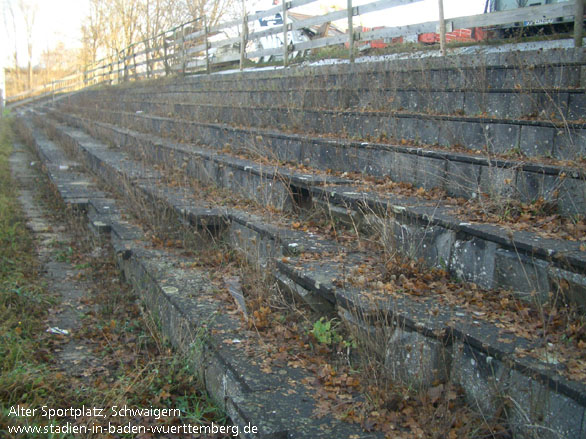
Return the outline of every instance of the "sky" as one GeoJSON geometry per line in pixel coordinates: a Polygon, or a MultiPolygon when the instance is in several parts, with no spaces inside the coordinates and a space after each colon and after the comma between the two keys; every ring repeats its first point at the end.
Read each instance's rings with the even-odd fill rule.
{"type": "MultiPolygon", "coordinates": [[[[38,62],[40,55],[42,51],[56,47],[59,42],[63,42],[66,47],[80,47],[81,34],[80,30],[81,24],[88,11],[88,0],[25,0],[37,3],[38,9],[33,39],[34,63],[38,62]]],[[[393,8],[386,11],[365,15],[361,21],[355,17],[355,25],[371,26],[390,26],[438,20],[438,0],[424,0],[413,4],[393,8]]],[[[483,13],[485,0],[444,0],[445,18],[483,13]]],[[[0,21],[0,62],[7,66],[12,64],[11,58],[14,48],[11,20],[9,16],[8,26],[5,26],[4,21],[0,21]]],[[[4,9],[6,1],[12,3],[14,11],[17,15],[17,44],[20,62],[23,66],[27,60],[26,39],[24,33],[24,27],[18,13],[17,0],[0,0],[0,4],[4,9]]],[[[336,7],[345,9],[347,0],[320,0],[306,6],[300,12],[312,14],[319,14],[336,7]]],[[[272,0],[263,0],[259,1],[249,1],[250,9],[258,10],[260,4],[264,9],[271,7],[272,0]]],[[[357,6],[363,4],[371,2],[373,0],[354,0],[353,4],[357,6]]]]}
{"type": "MultiPolygon", "coordinates": [[[[26,0],[38,4],[35,22],[35,30],[33,34],[33,46],[34,58],[37,62],[42,51],[56,47],[59,42],[63,42],[68,47],[80,47],[81,31],[80,33],[81,24],[87,13],[89,5],[88,0],[26,0]]],[[[11,3],[14,11],[17,24],[17,43],[20,64],[25,64],[27,56],[25,29],[17,4],[19,0],[0,0],[0,15],[6,7],[5,3],[11,3]]],[[[6,27],[4,20],[0,16],[0,62],[7,59],[11,59],[14,49],[14,38],[12,30],[12,19],[8,13],[8,22],[6,27]]]]}

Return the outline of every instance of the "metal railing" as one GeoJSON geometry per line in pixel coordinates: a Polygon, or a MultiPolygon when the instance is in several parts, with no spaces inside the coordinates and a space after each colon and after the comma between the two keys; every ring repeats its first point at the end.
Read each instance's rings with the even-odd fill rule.
{"type": "Polygon", "coordinates": [[[290,0],[265,11],[248,14],[244,10],[242,18],[228,21],[210,27],[204,17],[178,26],[149,39],[133,44],[116,54],[103,59],[86,67],[84,71],[7,98],[7,102],[16,105],[99,84],[116,84],[128,81],[204,71],[210,73],[213,65],[238,62],[241,70],[246,60],[279,56],[286,67],[292,54],[334,45],[348,45],[350,61],[354,62],[354,48],[356,43],[382,39],[390,39],[408,35],[440,32],[441,52],[445,55],[445,33],[457,29],[502,26],[513,23],[546,22],[562,17],[571,17],[575,22],[576,35],[575,46],[581,45],[584,8],[584,0],[575,0],[552,4],[448,19],[443,20],[443,0],[438,0],[438,5],[440,20],[402,26],[386,27],[357,33],[352,26],[354,17],[422,1],[418,0],[376,0],[360,6],[352,6],[352,0],[348,0],[346,9],[298,20],[290,20],[289,13],[292,9],[312,3],[318,0],[290,0]],[[344,19],[348,20],[348,32],[295,42],[292,32],[344,19]],[[264,19],[273,19],[279,16],[283,25],[275,25],[262,30],[256,30],[249,24],[264,19]],[[260,40],[272,36],[280,39],[279,47],[261,48],[260,40]]]}

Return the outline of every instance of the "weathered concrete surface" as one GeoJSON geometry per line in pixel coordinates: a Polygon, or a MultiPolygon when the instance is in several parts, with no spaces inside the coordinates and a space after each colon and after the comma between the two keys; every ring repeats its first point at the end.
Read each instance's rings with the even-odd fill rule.
{"type": "MultiPolygon", "coordinates": [[[[341,422],[328,415],[318,420],[312,417],[317,403],[313,397],[316,392],[302,381],[310,382],[308,372],[284,366],[273,374],[262,371],[259,361],[244,354],[239,344],[232,341],[256,337],[256,332],[244,330],[237,318],[225,313],[226,304],[218,300],[206,272],[196,268],[186,268],[192,261],[168,251],[151,249],[144,239],[143,231],[139,227],[120,218],[121,209],[112,198],[102,198],[103,193],[96,191],[88,200],[89,214],[98,214],[111,225],[111,233],[104,231],[104,237],[110,239],[115,250],[119,266],[126,278],[137,290],[161,323],[163,329],[177,348],[189,354],[194,372],[201,375],[210,394],[241,429],[249,423],[259,427],[259,434],[240,434],[247,438],[277,438],[286,437],[305,438],[338,437],[379,438],[379,434],[362,432],[359,426],[341,422]]],[[[43,138],[42,134],[35,133],[41,141],[33,143],[42,158],[45,145],[54,150],[55,145],[43,138]]],[[[55,188],[67,206],[70,199],[68,192],[55,188]]],[[[46,169],[55,169],[54,162],[45,160],[46,169]]],[[[77,357],[67,357],[67,350],[63,357],[68,361],[77,362],[77,357]]],[[[58,267],[56,273],[64,274],[62,268],[58,267]]],[[[60,283],[56,287],[61,288],[65,285],[60,283]]],[[[22,124],[20,130],[27,129],[22,124]]]]}
{"type": "MultiPolygon", "coordinates": [[[[529,420],[532,425],[541,422],[556,424],[556,431],[569,437],[584,437],[582,422],[574,423],[567,417],[561,416],[564,407],[570,407],[575,419],[582,419],[584,414],[584,389],[580,384],[569,382],[561,377],[554,368],[542,364],[538,361],[518,359],[514,356],[511,346],[524,346],[523,340],[513,340],[511,344],[499,342],[500,332],[490,325],[478,325],[464,310],[440,309],[438,315],[430,320],[428,315],[429,303],[419,304],[411,301],[406,297],[395,300],[391,303],[385,302],[374,304],[365,300],[360,291],[341,289],[332,284],[332,279],[339,278],[349,264],[359,264],[361,255],[355,254],[343,266],[326,262],[309,263],[299,260],[294,252],[285,253],[289,250],[289,243],[298,244],[300,237],[291,236],[284,231],[284,234],[267,224],[262,225],[262,219],[228,214],[229,219],[228,230],[240,231],[240,235],[246,235],[241,240],[237,238],[237,233],[233,234],[232,242],[234,246],[240,245],[253,260],[262,261],[288,254],[291,261],[278,260],[277,264],[280,276],[296,286],[294,294],[298,297],[309,297],[316,309],[322,304],[316,304],[314,298],[320,297],[332,305],[336,305],[350,314],[361,316],[383,315],[392,317],[389,321],[396,321],[410,336],[402,336],[398,331],[395,339],[389,338],[391,347],[388,351],[394,354],[387,357],[390,368],[397,364],[424,364],[424,367],[414,368],[415,373],[411,375],[399,374],[401,378],[407,380],[415,378],[424,382],[432,379],[423,372],[434,368],[432,364],[414,360],[414,363],[408,363],[413,358],[408,356],[406,347],[413,343],[400,341],[410,340],[421,346],[420,352],[430,353],[425,358],[442,358],[443,364],[451,364],[450,370],[446,373],[446,377],[462,384],[470,401],[474,401],[484,392],[486,402],[495,400],[502,396],[501,387],[492,385],[491,381],[498,380],[500,375],[493,372],[499,368],[485,367],[485,364],[502,364],[505,376],[513,376],[516,372],[523,376],[515,381],[526,379],[530,385],[516,388],[504,386],[512,391],[508,393],[517,400],[523,400],[533,407],[541,404],[544,392],[531,390],[545,388],[553,395],[552,403],[547,402],[551,410],[531,410],[529,416],[525,420],[529,420]],[[461,313],[465,318],[459,320],[455,326],[448,324],[455,313],[461,313]],[[459,344],[469,351],[465,355],[449,347],[459,344]],[[484,358],[484,362],[468,361],[475,358],[484,358]]],[[[428,225],[429,219],[433,218],[435,228],[430,236],[429,244],[436,248],[434,259],[445,258],[456,266],[460,266],[462,271],[471,273],[487,286],[496,280],[506,282],[508,278],[503,269],[512,253],[503,252],[503,249],[512,249],[508,236],[486,228],[463,224],[458,224],[454,230],[450,225],[454,222],[443,212],[433,215],[423,206],[406,202],[382,201],[376,197],[370,200],[362,194],[339,194],[339,195],[340,206],[344,207],[350,205],[358,206],[367,201],[375,212],[388,211],[391,206],[397,215],[397,224],[389,229],[401,231],[402,236],[416,235],[421,230],[416,227],[418,222],[428,225]],[[463,249],[474,254],[476,258],[468,258],[454,250],[456,243],[463,249]],[[447,228],[445,234],[441,227],[447,228]]],[[[72,150],[77,148],[83,150],[87,161],[98,173],[102,171],[105,178],[120,179],[125,182],[119,189],[131,195],[141,197],[153,182],[143,175],[132,176],[132,166],[120,166],[114,162],[115,155],[100,153],[100,148],[96,147],[96,153],[92,154],[90,147],[82,146],[92,141],[88,138],[65,135],[60,139],[70,144],[72,150]],[[141,192],[133,189],[140,186],[141,192]]],[[[228,131],[235,141],[252,140],[251,135],[254,131],[254,140],[258,142],[257,136],[270,137],[264,130],[240,130],[216,124],[197,124],[182,122],[178,126],[176,120],[162,117],[147,117],[127,114],[123,116],[133,123],[144,123],[144,129],[153,130],[171,129],[181,126],[180,135],[201,136],[201,130],[207,130],[210,137],[221,136],[228,131]]],[[[528,254],[532,258],[522,259],[515,270],[527,270],[527,266],[535,256],[549,263],[558,264],[548,259],[556,252],[563,255],[564,260],[559,267],[574,269],[583,265],[583,256],[580,251],[569,250],[552,242],[538,243],[533,237],[522,234],[516,237],[512,247],[515,254],[519,250],[528,254]]],[[[232,387],[226,384],[238,381],[227,375],[227,369],[220,360],[210,361],[211,375],[217,379],[210,386],[225,394],[231,393],[228,389],[233,389],[234,400],[238,400],[237,384],[232,387]]],[[[571,72],[576,70],[569,68],[570,74],[566,75],[563,70],[567,68],[560,59],[560,68],[538,70],[541,80],[546,79],[570,87],[576,77],[571,72]]],[[[483,178],[482,171],[476,172],[474,161],[459,161],[469,166],[470,171],[466,180],[474,183],[467,186],[461,182],[453,185],[455,190],[466,186],[467,193],[482,185],[487,188],[487,177],[483,178]]],[[[363,148],[356,154],[347,157],[341,162],[354,163],[366,169],[382,157],[374,154],[370,148],[363,148]]],[[[556,276],[567,275],[558,270],[551,270],[549,265],[534,266],[535,275],[530,280],[541,288],[550,282],[548,277],[550,272],[555,272],[556,276]],[[548,275],[544,277],[546,268],[548,275]]],[[[502,87],[508,86],[513,87],[514,70],[500,68],[493,71],[495,81],[502,87]]],[[[420,133],[434,137],[434,127],[424,118],[420,118],[414,126],[404,126],[416,135],[420,133]]],[[[422,183],[431,186],[444,177],[448,165],[434,166],[431,161],[429,165],[430,172],[423,175],[434,173],[433,178],[422,183]]],[[[282,151],[299,140],[292,136],[285,136],[277,132],[271,139],[285,139],[278,148],[282,151]]],[[[133,256],[131,241],[123,241],[127,244],[114,244],[121,249],[122,260],[131,260],[133,256]]],[[[437,160],[437,156],[409,152],[416,160],[411,160],[413,169],[417,169],[422,164],[421,157],[431,157],[437,160]]],[[[494,179],[500,186],[495,185],[500,191],[505,180],[510,180],[510,174],[496,173],[494,179]]],[[[160,200],[166,200],[167,205],[179,207],[177,202],[168,198],[169,193],[160,192],[155,196],[160,200]]],[[[530,191],[549,190],[549,184],[530,184],[525,185],[530,191]]],[[[519,435],[525,434],[532,429],[528,422],[517,422],[519,435]]],[[[449,81],[460,81],[465,76],[460,76],[456,68],[445,78],[449,81]]],[[[211,167],[206,167],[207,176],[218,175],[217,163],[211,167]]],[[[267,428],[276,434],[284,434],[282,426],[275,424],[267,428]]],[[[252,408],[238,412],[243,419],[256,411],[252,408]]],[[[461,126],[455,125],[450,134],[455,136],[459,131],[464,133],[461,126]]],[[[334,122],[342,125],[353,122],[349,119],[339,118],[334,122]]],[[[430,71],[439,77],[446,73],[444,68],[430,71]]],[[[329,154],[325,152],[316,156],[325,163],[329,154]]],[[[522,279],[517,275],[512,282],[518,289],[522,279]]],[[[355,98],[350,94],[340,98],[349,103],[355,98]]],[[[314,195],[324,192],[323,188],[311,188],[314,195]]],[[[325,192],[330,199],[336,189],[327,189],[325,192]]],[[[304,149],[302,144],[293,148],[296,154],[304,149]]],[[[402,76],[403,80],[407,80],[409,75],[414,76],[412,70],[402,76]]],[[[272,84],[278,84],[283,78],[271,78],[272,84]]],[[[368,320],[364,320],[359,324],[368,328],[368,320]]],[[[148,196],[154,199],[156,191],[152,190],[148,196]]],[[[520,143],[521,130],[515,133],[520,143]]],[[[124,233],[114,233],[113,236],[123,237],[124,233]]],[[[394,158],[389,158],[386,163],[395,163],[394,158]]],[[[531,148],[531,142],[526,142],[526,147],[531,148]]],[[[471,135],[478,136],[478,132],[473,131],[471,135]]],[[[509,167],[503,166],[503,170],[508,171],[509,167]]],[[[395,149],[392,154],[396,154],[400,150],[395,149]]],[[[124,147],[129,146],[125,139],[124,147]]],[[[468,67],[459,65],[459,69],[468,67]]],[[[117,124],[120,120],[111,120],[117,124]]],[[[181,155],[181,161],[187,156],[181,155]]],[[[237,417],[237,409],[233,410],[237,417]]],[[[461,119],[454,122],[462,123],[461,119]]],[[[537,171],[543,173],[542,168],[537,171]]],[[[381,352],[384,356],[385,348],[381,352]]],[[[433,361],[434,365],[440,361],[433,361]]],[[[490,409],[489,403],[486,410],[490,409]]],[[[106,128],[102,124],[101,129],[106,128]]],[[[549,174],[545,173],[548,179],[549,174]]]]}
{"type": "MultiPolygon", "coordinates": [[[[57,367],[69,376],[73,376],[87,380],[102,373],[103,368],[101,360],[93,354],[88,344],[81,339],[75,338],[75,334],[82,326],[82,314],[92,309],[85,299],[95,285],[89,280],[79,280],[84,269],[67,259],[69,247],[74,237],[65,225],[56,223],[38,188],[46,184],[46,177],[40,173],[42,162],[20,143],[15,142],[13,152],[10,161],[12,172],[19,194],[18,198],[27,220],[27,227],[32,231],[39,264],[39,275],[44,281],[47,291],[59,298],[47,322],[47,328],[57,328],[68,331],[67,335],[54,337],[64,337],[66,341],[60,345],[60,349],[55,354],[57,367]]],[[[71,167],[75,164],[64,157],[58,148],[45,148],[45,159],[53,164],[62,163],[62,167],[71,167]]],[[[106,250],[98,245],[91,255],[97,260],[106,257],[106,250]]],[[[80,177],[77,173],[70,178],[80,177]]]]}
{"type": "MultiPolygon", "coordinates": [[[[415,259],[423,258],[429,265],[447,269],[459,278],[475,282],[485,288],[512,288],[522,298],[532,301],[548,302],[551,292],[555,298],[560,282],[566,284],[569,275],[559,276],[568,270],[574,278],[564,290],[566,298],[581,306],[584,302],[584,290],[580,285],[585,283],[586,258],[579,242],[568,242],[560,240],[545,240],[534,234],[525,232],[510,232],[495,226],[464,223],[439,203],[427,203],[412,199],[376,195],[343,185],[345,180],[298,174],[285,170],[282,177],[277,177],[277,167],[271,177],[276,182],[287,181],[291,191],[294,184],[306,187],[314,200],[322,205],[333,206],[327,213],[348,221],[348,210],[358,220],[355,225],[365,222],[369,229],[376,231],[386,230],[385,241],[388,245],[415,259]],[[331,186],[321,187],[321,182],[328,182],[331,186]],[[504,261],[508,261],[506,271],[502,269],[504,261]],[[390,218],[388,212],[396,212],[390,218]]],[[[157,164],[160,157],[169,155],[159,151],[175,150],[176,145],[154,136],[147,136],[128,130],[120,130],[113,126],[88,124],[95,134],[157,164]]],[[[273,240],[246,226],[246,220],[240,221],[245,227],[238,230],[239,219],[236,215],[230,233],[231,241],[242,251],[264,261],[282,252],[273,240]]],[[[222,154],[214,155],[195,147],[181,146],[182,158],[173,164],[178,167],[195,156],[212,161],[217,170],[236,166],[250,170],[259,168],[254,162],[231,159],[222,154]]],[[[232,183],[225,180],[220,173],[193,173],[187,170],[188,174],[203,182],[233,189],[232,183]]],[[[245,173],[238,186],[248,188],[255,185],[264,175],[262,170],[253,175],[245,173]]],[[[264,204],[272,204],[273,198],[257,194],[257,190],[249,190],[246,195],[264,204]]],[[[146,191],[152,191],[153,184],[147,180],[139,186],[146,191]]],[[[293,200],[290,191],[287,196],[288,204],[276,205],[282,209],[289,208],[293,200]]],[[[121,151],[113,151],[112,162],[118,162],[114,158],[121,151]]],[[[88,139],[79,133],[80,139],[88,139]]]]}
{"type": "MultiPolygon", "coordinates": [[[[93,97],[99,100],[102,108],[112,111],[177,118],[205,123],[223,123],[232,126],[245,126],[269,129],[279,128],[286,132],[302,130],[317,135],[328,135],[340,133],[349,138],[372,139],[390,138],[396,141],[407,140],[420,145],[438,145],[446,147],[463,147],[471,151],[486,151],[490,154],[510,154],[519,152],[528,157],[552,157],[560,159],[578,159],[586,155],[586,125],[578,121],[537,120],[513,119],[480,116],[438,115],[434,113],[414,112],[385,113],[378,111],[356,110],[334,110],[328,109],[310,110],[287,107],[273,108],[262,106],[233,106],[206,103],[198,104],[173,104],[168,111],[169,105],[151,101],[131,102],[101,102],[103,98],[93,97]]],[[[92,107],[94,102],[82,100],[80,104],[92,107]]]]}
{"type": "Polygon", "coordinates": [[[184,102],[206,102],[224,100],[230,103],[249,102],[280,106],[284,103],[312,108],[377,105],[385,109],[416,108],[429,108],[440,111],[444,102],[450,103],[453,108],[468,111],[473,114],[485,112],[497,117],[507,111],[528,114],[546,109],[548,101],[562,110],[569,94],[573,95],[580,101],[584,78],[581,72],[585,57],[583,49],[552,49],[546,50],[519,52],[514,51],[488,54],[461,54],[457,56],[437,57],[414,56],[409,59],[397,59],[375,62],[371,60],[353,65],[339,64],[315,66],[307,65],[289,68],[207,76],[203,75],[172,81],[159,81],[154,88],[151,84],[116,90],[116,95],[123,98],[152,96],[164,102],[173,102],[180,96],[184,102]],[[264,99],[263,93],[271,93],[272,99],[264,99]]]}
{"type": "MultiPolygon", "coordinates": [[[[522,296],[546,300],[550,291],[557,292],[557,287],[551,287],[559,283],[558,271],[548,268],[557,267],[575,273],[576,279],[566,290],[572,289],[576,282],[583,283],[586,266],[586,254],[581,248],[581,243],[542,238],[534,233],[524,232],[509,232],[495,225],[472,224],[463,222],[440,203],[424,203],[415,199],[357,191],[350,185],[325,188],[312,188],[313,197],[328,203],[362,213],[365,219],[364,224],[367,228],[382,235],[388,246],[416,259],[422,259],[432,266],[447,269],[459,278],[472,281],[486,288],[512,288],[522,296]],[[506,262],[506,270],[502,264],[506,262]]],[[[584,291],[578,286],[574,292],[584,291]]],[[[578,299],[577,303],[582,303],[582,299],[578,299]]]]}
{"type": "MultiPolygon", "coordinates": [[[[529,203],[541,197],[557,204],[559,212],[566,215],[583,214],[586,210],[586,175],[580,169],[527,163],[522,161],[490,159],[486,157],[421,148],[352,141],[338,139],[334,140],[295,134],[285,134],[272,130],[249,128],[236,128],[223,124],[202,123],[183,119],[88,108],[76,108],[69,111],[86,116],[86,120],[70,113],[52,112],[55,116],[100,133],[113,129],[93,122],[98,120],[157,135],[171,133],[177,138],[204,144],[217,150],[229,145],[235,149],[253,150],[261,156],[300,163],[310,163],[315,169],[357,172],[383,177],[388,176],[394,180],[410,183],[417,187],[444,189],[450,195],[471,198],[477,197],[480,190],[496,198],[509,196],[529,203]]],[[[413,132],[420,133],[422,129],[414,127],[413,132]]],[[[572,150],[578,151],[573,143],[572,150]]]]}

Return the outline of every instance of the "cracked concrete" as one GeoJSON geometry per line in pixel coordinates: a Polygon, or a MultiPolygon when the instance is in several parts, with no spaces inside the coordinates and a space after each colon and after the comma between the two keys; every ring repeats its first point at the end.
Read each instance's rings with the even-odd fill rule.
{"type": "Polygon", "coordinates": [[[57,304],[49,310],[49,317],[46,322],[46,328],[57,328],[69,331],[69,335],[54,335],[58,337],[65,337],[67,341],[61,345],[57,352],[56,360],[59,368],[71,376],[85,377],[88,370],[99,371],[99,359],[94,356],[89,347],[85,345],[84,340],[77,338],[76,334],[82,326],[81,318],[91,305],[86,304],[83,299],[92,287],[91,282],[80,280],[83,270],[72,262],[68,256],[68,251],[74,239],[72,232],[65,225],[56,223],[45,200],[39,195],[39,188],[43,185],[45,177],[40,174],[39,163],[27,148],[16,142],[10,161],[13,177],[17,184],[18,198],[27,219],[27,226],[33,233],[37,255],[40,265],[40,274],[48,291],[55,294],[57,298],[57,304]]]}

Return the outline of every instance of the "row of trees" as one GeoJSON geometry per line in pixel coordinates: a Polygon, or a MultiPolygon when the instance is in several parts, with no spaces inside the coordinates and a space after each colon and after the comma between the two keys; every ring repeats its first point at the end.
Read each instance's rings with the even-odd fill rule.
{"type": "Polygon", "coordinates": [[[28,59],[27,62],[27,84],[30,89],[32,87],[33,79],[33,35],[38,9],[38,4],[33,0],[4,0],[2,4],[2,9],[3,21],[6,33],[12,32],[14,47],[13,59],[14,63],[14,71],[18,72],[20,69],[18,55],[18,50],[17,27],[23,26],[26,42],[28,59]]]}
{"type": "MultiPolygon", "coordinates": [[[[235,0],[90,0],[90,6],[89,13],[82,27],[82,37],[84,58],[82,62],[87,65],[107,56],[116,54],[133,43],[150,39],[180,24],[205,16],[209,26],[217,24],[219,20],[232,12],[235,0]]],[[[203,24],[203,20],[193,24],[195,29],[200,28],[203,24]]]]}
{"type": "MultiPolygon", "coordinates": [[[[13,48],[5,47],[12,52],[10,62],[6,67],[7,95],[13,95],[78,71],[82,71],[84,67],[106,56],[114,55],[134,43],[147,40],[181,24],[205,16],[209,25],[213,26],[227,16],[234,14],[233,4],[240,4],[241,0],[88,0],[89,7],[87,16],[81,25],[81,49],[68,47],[61,43],[52,48],[46,48],[39,56],[35,55],[39,49],[34,43],[42,40],[39,32],[41,15],[39,12],[40,0],[0,0],[4,30],[0,32],[0,41],[5,37],[9,47],[13,43],[13,48]],[[23,47],[26,47],[26,68],[24,61],[23,47]]],[[[192,24],[196,30],[203,26],[204,20],[192,24]]]]}

